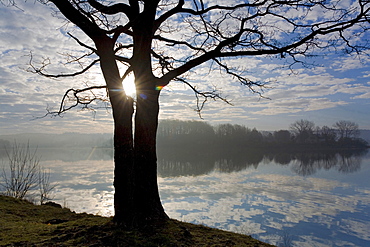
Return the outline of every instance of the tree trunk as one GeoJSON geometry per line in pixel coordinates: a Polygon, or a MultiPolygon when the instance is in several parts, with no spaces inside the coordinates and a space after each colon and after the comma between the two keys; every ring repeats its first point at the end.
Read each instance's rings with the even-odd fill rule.
{"type": "Polygon", "coordinates": [[[158,124],[159,102],[159,91],[155,90],[154,83],[148,83],[149,87],[137,89],[137,97],[135,121],[134,150],[135,175],[135,200],[138,220],[141,222],[156,221],[166,220],[168,217],[165,213],[160,200],[157,181],[157,167],[156,144],[156,136],[158,124]]]}
{"type": "MultiPolygon", "coordinates": [[[[134,161],[133,138],[132,124],[133,102],[130,98],[123,99],[115,105],[112,104],[114,119],[114,161],[115,165],[114,174],[114,188],[115,186],[114,203],[115,212],[114,221],[129,227],[133,224],[133,217],[135,214],[136,207],[134,201],[134,194],[133,189],[135,185],[134,178],[134,161]]],[[[111,99],[115,93],[110,95],[111,99]]],[[[120,97],[118,94],[116,97],[120,97]]]]}
{"type": "MultiPolygon", "coordinates": [[[[153,88],[149,90],[144,90],[138,91],[136,106],[134,143],[132,143],[132,128],[133,100],[130,98],[123,99],[117,102],[117,106],[112,104],[114,116],[115,130],[114,134],[115,162],[115,175],[114,179],[115,195],[114,199],[115,211],[114,221],[128,228],[142,227],[154,221],[162,221],[168,219],[160,200],[157,181],[156,135],[158,123],[159,103],[158,104],[159,92],[153,88]]],[[[116,102],[111,94],[111,100],[116,102]]],[[[113,97],[119,97],[118,95],[113,97]]]]}
{"type": "Polygon", "coordinates": [[[148,35],[134,38],[138,44],[134,50],[133,67],[136,80],[137,97],[135,119],[135,134],[133,137],[132,118],[134,111],[134,103],[132,98],[126,96],[123,90],[122,83],[117,65],[115,59],[113,44],[106,40],[97,44],[102,69],[108,89],[113,112],[114,124],[114,160],[115,164],[114,179],[115,194],[114,199],[114,204],[115,212],[114,221],[128,228],[140,227],[148,224],[152,221],[161,221],[169,218],[165,213],[160,200],[157,181],[156,133],[158,124],[159,102],[159,91],[155,89],[155,78],[152,74],[150,52],[151,44],[150,40],[144,37],[151,37],[151,33],[147,29],[148,35]]]}
{"type": "Polygon", "coordinates": [[[115,213],[114,220],[118,223],[125,225],[128,227],[132,226],[136,215],[135,192],[134,194],[135,183],[133,135],[133,130],[132,119],[134,111],[134,104],[133,99],[127,96],[123,89],[121,77],[116,63],[113,44],[110,39],[101,39],[97,45],[99,52],[101,68],[106,82],[113,113],[114,125],[114,161],[115,165],[114,172],[114,188],[115,186],[114,203],[115,213]]]}

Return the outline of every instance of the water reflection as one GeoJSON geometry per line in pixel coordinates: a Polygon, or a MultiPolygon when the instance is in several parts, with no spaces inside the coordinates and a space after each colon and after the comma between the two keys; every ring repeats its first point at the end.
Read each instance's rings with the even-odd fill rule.
{"type": "Polygon", "coordinates": [[[251,151],[218,152],[213,153],[189,152],[185,150],[171,149],[162,150],[158,149],[158,174],[162,177],[185,176],[197,176],[208,173],[212,171],[227,172],[234,172],[241,171],[252,166],[256,169],[265,162],[273,162],[280,165],[290,165],[293,172],[301,176],[307,176],[315,174],[318,170],[327,170],[334,169],[342,173],[349,173],[358,171],[361,167],[362,157],[367,154],[367,150],[352,150],[340,152],[336,152],[306,153],[308,152],[298,153],[289,152],[283,153],[266,153],[257,150],[251,151]]]}
{"type": "MultiPolygon", "coordinates": [[[[360,170],[361,166],[362,158],[367,154],[367,150],[349,150],[338,152],[317,152],[313,153],[305,152],[299,153],[295,152],[275,153],[268,153],[258,150],[239,150],[227,151],[221,150],[214,152],[191,152],[181,149],[158,149],[158,175],[161,177],[196,176],[206,174],[213,171],[226,172],[234,172],[241,171],[250,167],[258,168],[258,166],[266,162],[271,162],[281,165],[290,165],[293,172],[301,176],[307,176],[315,174],[318,170],[327,170],[334,169],[341,173],[351,173],[360,170]]],[[[66,162],[74,162],[90,160],[109,161],[113,161],[113,150],[108,148],[63,148],[59,149],[51,148],[36,149],[36,154],[44,161],[56,160],[66,162]]],[[[0,148],[0,159],[6,162],[7,158],[6,151],[0,148]]]]}
{"type": "Polygon", "coordinates": [[[307,178],[295,176],[271,174],[262,174],[254,170],[247,169],[243,171],[225,174],[219,173],[213,173],[197,177],[181,177],[177,180],[163,178],[160,182],[165,209],[171,217],[234,231],[250,234],[265,241],[275,244],[284,231],[289,231],[296,246],[337,246],[343,246],[343,243],[353,241],[350,246],[368,246],[364,243],[370,240],[369,230],[369,191],[356,192],[349,184],[336,181],[318,178],[307,178]],[[180,188],[174,192],[173,187],[180,188]],[[365,212],[365,217],[359,215],[365,212]]]}
{"type": "Polygon", "coordinates": [[[266,154],[262,152],[218,152],[212,155],[182,152],[179,157],[166,151],[166,155],[160,153],[159,166],[161,196],[166,210],[171,217],[186,221],[252,235],[257,238],[270,243],[279,245],[288,239],[295,246],[368,246],[370,239],[370,184],[368,178],[370,174],[370,161],[365,151],[306,153],[272,153],[266,154]]]}
{"type": "Polygon", "coordinates": [[[214,166],[214,170],[206,174],[195,176],[164,177],[160,179],[161,194],[165,208],[171,217],[191,222],[248,234],[270,243],[277,244],[284,240],[280,239],[288,234],[294,246],[369,246],[370,236],[370,184],[368,178],[370,174],[370,159],[363,153],[346,154],[292,154],[276,157],[284,157],[284,164],[276,162],[274,154],[263,158],[257,165],[253,162],[235,162],[231,159],[218,160],[214,166]],[[348,174],[342,177],[337,174],[348,174]]]}
{"type": "MultiPolygon", "coordinates": [[[[219,150],[214,153],[189,152],[181,150],[158,149],[158,163],[159,185],[162,202],[167,213],[172,218],[252,235],[264,241],[277,245],[283,241],[282,236],[288,237],[295,246],[369,246],[370,237],[370,156],[365,152],[354,151],[350,152],[292,153],[270,153],[235,150],[231,151],[219,150]]],[[[112,149],[82,149],[74,150],[41,149],[37,151],[41,157],[43,166],[51,169],[51,178],[59,184],[54,196],[57,202],[79,212],[87,212],[109,216],[113,214],[113,172],[112,149]]]]}

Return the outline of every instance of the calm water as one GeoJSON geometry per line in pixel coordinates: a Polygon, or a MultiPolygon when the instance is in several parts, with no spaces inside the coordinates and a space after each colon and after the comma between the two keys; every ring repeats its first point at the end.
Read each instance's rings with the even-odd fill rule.
{"type": "MultiPolygon", "coordinates": [[[[263,241],[282,246],[370,246],[370,155],[365,153],[357,154],[307,154],[309,153],[269,155],[240,152],[196,155],[173,151],[159,150],[158,178],[162,202],[167,213],[172,218],[250,235],[263,241]]],[[[113,214],[113,196],[114,190],[112,184],[113,171],[112,150],[88,149],[69,150],[42,149],[37,151],[41,156],[41,165],[50,169],[52,182],[58,182],[53,200],[78,212],[85,212],[109,216],[113,214]]]]}

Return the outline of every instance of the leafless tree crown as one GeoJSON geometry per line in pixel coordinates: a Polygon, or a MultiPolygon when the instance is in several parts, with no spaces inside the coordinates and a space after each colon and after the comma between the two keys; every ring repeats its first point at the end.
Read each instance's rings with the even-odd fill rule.
{"type": "MultiPolygon", "coordinates": [[[[304,62],[304,57],[320,54],[325,49],[361,54],[369,48],[368,40],[364,39],[363,34],[369,29],[369,9],[370,1],[365,0],[351,1],[351,6],[344,5],[344,1],[334,0],[330,1],[316,0],[286,0],[282,1],[272,0],[235,1],[173,0],[144,0],[140,1],[128,0],[123,2],[90,0],[59,0],[39,1],[48,4],[52,3],[68,20],[77,26],[94,42],[95,46],[81,42],[81,37],[76,37],[72,33],[67,34],[88,51],[79,57],[68,54],[70,62],[81,63],[81,70],[69,74],[51,75],[46,70],[47,62],[37,67],[30,61],[30,70],[43,76],[56,77],[76,76],[85,72],[99,62],[100,52],[97,45],[104,40],[115,44],[115,55],[117,62],[122,63],[127,68],[122,73],[122,80],[137,67],[138,59],[134,51],[144,44],[137,43],[137,36],[150,34],[147,38],[151,48],[146,56],[151,56],[151,63],[144,66],[151,66],[158,87],[166,86],[172,80],[180,81],[190,86],[197,96],[198,102],[198,110],[202,109],[207,99],[221,99],[227,102],[216,89],[208,91],[202,91],[189,80],[189,73],[206,62],[211,71],[218,69],[226,74],[231,75],[234,79],[254,92],[261,94],[261,89],[265,86],[264,82],[250,80],[243,65],[234,66],[229,58],[255,56],[273,56],[286,59],[291,65],[304,62]],[[91,61],[87,64],[80,61],[86,60],[91,61]]],[[[89,86],[84,89],[71,89],[64,95],[63,100],[72,92],[76,101],[76,105],[90,103],[96,98],[94,97],[79,100],[80,93],[92,90],[95,86],[89,86]]],[[[62,104],[58,114],[69,109],[62,104]]],[[[11,0],[2,3],[13,4],[11,0]]]]}
{"type": "Polygon", "coordinates": [[[333,126],[339,133],[339,138],[343,139],[344,138],[354,138],[358,136],[360,131],[359,130],[359,126],[357,123],[350,121],[343,120],[336,122],[333,126]]]}

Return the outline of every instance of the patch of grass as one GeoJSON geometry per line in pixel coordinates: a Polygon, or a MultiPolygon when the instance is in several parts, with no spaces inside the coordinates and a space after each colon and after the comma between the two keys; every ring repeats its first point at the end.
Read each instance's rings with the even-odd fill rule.
{"type": "Polygon", "coordinates": [[[186,223],[175,220],[169,220],[162,224],[152,225],[140,230],[127,231],[112,223],[112,218],[97,216],[85,213],[81,214],[77,214],[67,209],[53,206],[43,205],[35,205],[26,201],[0,195],[0,246],[116,246],[191,246],[239,246],[256,247],[273,246],[251,238],[250,236],[228,232],[203,226],[186,223]]]}

